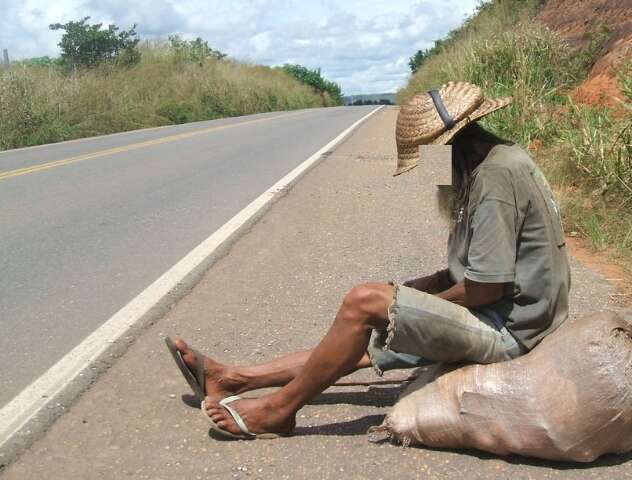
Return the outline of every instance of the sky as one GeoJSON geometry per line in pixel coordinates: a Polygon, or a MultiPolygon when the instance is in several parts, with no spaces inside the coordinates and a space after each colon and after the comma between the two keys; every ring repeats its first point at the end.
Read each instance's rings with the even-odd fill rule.
{"type": "Polygon", "coordinates": [[[111,0],[0,0],[0,49],[7,48],[12,60],[48,55],[59,56],[58,43],[63,32],[48,30],[48,24],[91,17],[90,23],[116,24],[122,29],[129,29],[135,22],[141,39],[164,39],[171,34],[178,34],[187,39],[202,37],[213,47],[238,60],[274,66],[286,63],[296,63],[312,68],[320,68],[323,76],[340,84],[345,94],[394,92],[403,85],[410,74],[408,62],[416,50],[431,47],[434,41],[462,23],[474,10],[480,0],[319,0],[315,1],[277,0],[111,0]]]}

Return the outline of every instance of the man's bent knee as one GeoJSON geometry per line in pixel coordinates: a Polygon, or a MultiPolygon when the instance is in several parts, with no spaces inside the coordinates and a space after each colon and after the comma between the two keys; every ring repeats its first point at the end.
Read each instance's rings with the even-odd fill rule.
{"type": "Polygon", "coordinates": [[[388,321],[388,309],[393,300],[395,290],[392,285],[384,283],[369,283],[358,285],[352,288],[345,297],[342,307],[342,312],[344,320],[364,325],[369,328],[381,328],[385,327],[388,321]]]}

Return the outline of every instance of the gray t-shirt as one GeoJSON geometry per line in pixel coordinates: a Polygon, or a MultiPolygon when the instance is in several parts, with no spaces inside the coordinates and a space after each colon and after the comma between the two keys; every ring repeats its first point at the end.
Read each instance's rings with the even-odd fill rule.
{"type": "Polygon", "coordinates": [[[485,160],[474,170],[466,208],[460,214],[448,243],[448,268],[453,281],[460,282],[465,278],[482,283],[513,283],[513,294],[505,297],[493,305],[472,310],[474,314],[485,317],[497,323],[500,318],[514,337],[527,349],[533,348],[544,336],[553,331],[568,317],[568,294],[570,286],[570,269],[558,207],[545,177],[527,153],[518,146],[499,145],[492,148],[485,160]]]}

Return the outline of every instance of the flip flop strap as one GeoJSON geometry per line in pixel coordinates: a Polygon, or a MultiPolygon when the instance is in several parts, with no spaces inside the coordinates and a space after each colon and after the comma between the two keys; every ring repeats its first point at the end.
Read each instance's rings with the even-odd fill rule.
{"type": "Polygon", "coordinates": [[[226,409],[233,418],[235,422],[240,429],[243,433],[249,436],[255,437],[256,435],[250,432],[243,419],[239,413],[228,404],[243,398],[239,396],[229,396],[220,401],[219,404],[226,409]]]}
{"type": "Polygon", "coordinates": [[[202,391],[206,397],[206,387],[204,367],[204,357],[197,350],[191,349],[195,353],[196,357],[196,369],[195,374],[196,380],[202,391]]]}

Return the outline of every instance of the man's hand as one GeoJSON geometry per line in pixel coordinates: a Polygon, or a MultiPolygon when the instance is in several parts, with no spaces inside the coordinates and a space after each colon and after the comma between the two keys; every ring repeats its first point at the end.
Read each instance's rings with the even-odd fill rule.
{"type": "Polygon", "coordinates": [[[433,274],[404,282],[403,285],[424,292],[431,294],[437,294],[450,288],[454,284],[451,280],[447,270],[442,270],[433,274]]]}
{"type": "Polygon", "coordinates": [[[512,283],[481,283],[472,281],[466,278],[464,282],[460,282],[454,285],[450,288],[438,294],[438,297],[468,308],[472,308],[486,306],[495,303],[505,296],[510,294],[512,290],[512,283]]]}

